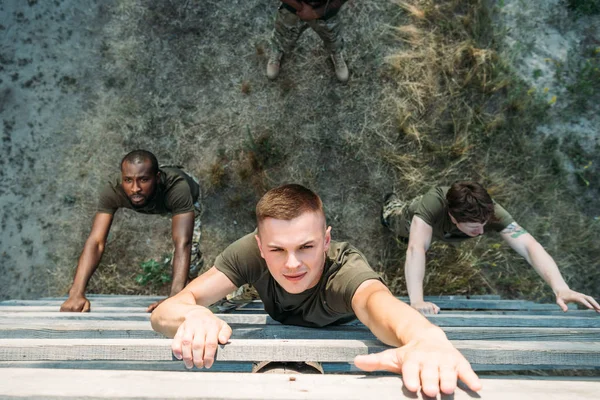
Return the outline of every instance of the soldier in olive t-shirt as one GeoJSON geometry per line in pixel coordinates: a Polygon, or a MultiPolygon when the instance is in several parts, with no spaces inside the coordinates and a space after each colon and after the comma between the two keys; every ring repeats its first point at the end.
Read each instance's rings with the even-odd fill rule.
{"type": "MultiPolygon", "coordinates": [[[[114,216],[119,208],[127,208],[143,214],[171,215],[172,235],[175,250],[172,259],[173,272],[171,286],[171,295],[178,293],[185,285],[189,277],[195,277],[202,264],[202,253],[198,250],[201,230],[200,220],[201,210],[199,202],[200,188],[197,182],[178,167],[159,167],[156,157],[146,150],[136,150],[127,154],[121,161],[119,175],[104,185],[99,194],[98,204],[91,231],[78,262],[72,287],[69,291],[69,297],[61,306],[60,310],[70,312],[85,312],[90,310],[90,302],[85,296],[85,290],[102,257],[114,216]]],[[[160,302],[156,302],[147,308],[150,313],[160,302]]]]}
{"type": "MultiPolygon", "coordinates": [[[[451,220],[446,199],[446,195],[450,187],[433,187],[425,194],[414,199],[407,203],[401,202],[396,199],[387,203],[387,215],[384,216],[387,226],[395,233],[403,237],[408,237],[410,232],[410,226],[414,216],[417,216],[433,228],[433,238],[446,242],[460,242],[472,238],[458,228],[451,220]]],[[[483,228],[483,233],[495,232],[499,232],[506,228],[514,220],[510,214],[501,206],[494,202],[494,216],[483,228]]]]}
{"type": "Polygon", "coordinates": [[[143,214],[175,215],[188,212],[194,212],[198,215],[199,211],[194,206],[198,199],[200,191],[199,185],[188,175],[179,168],[169,167],[161,167],[159,170],[160,173],[159,182],[153,197],[149,199],[147,203],[140,207],[134,207],[122,188],[121,175],[116,176],[112,181],[106,184],[100,192],[98,201],[97,212],[112,214],[116,212],[118,208],[127,208],[143,214]]]}
{"type": "Polygon", "coordinates": [[[504,241],[527,261],[550,286],[556,295],[556,302],[564,311],[568,311],[567,302],[578,302],[589,308],[600,312],[600,306],[592,297],[571,290],[564,280],[554,260],[536,240],[527,231],[517,224],[509,213],[491,199],[487,191],[479,183],[470,181],[457,181],[450,187],[433,187],[425,194],[407,202],[400,200],[396,194],[389,195],[382,209],[381,222],[396,234],[408,240],[405,267],[407,288],[412,306],[423,313],[436,313],[440,310],[438,306],[423,299],[423,282],[425,273],[426,255],[433,239],[454,243],[462,241],[492,232],[498,232],[504,241]]]}
{"type": "Polygon", "coordinates": [[[256,231],[241,238],[226,248],[215,260],[215,267],[229,278],[233,284],[239,287],[245,284],[253,285],[264,304],[265,310],[272,318],[282,323],[311,327],[322,327],[330,324],[347,322],[355,319],[351,302],[357,288],[364,282],[370,279],[382,280],[369,265],[366,259],[357,249],[345,242],[332,242],[327,252],[323,274],[316,286],[298,294],[287,293],[275,280],[269,272],[264,258],[262,258],[255,237],[256,231]]]}

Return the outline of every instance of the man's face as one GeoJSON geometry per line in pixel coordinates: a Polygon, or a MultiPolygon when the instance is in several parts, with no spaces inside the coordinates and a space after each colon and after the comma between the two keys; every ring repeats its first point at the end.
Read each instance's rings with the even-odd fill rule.
{"type": "Polygon", "coordinates": [[[152,168],[150,160],[147,160],[142,163],[136,163],[124,162],[121,167],[121,173],[122,187],[134,207],[143,207],[154,194],[160,173],[154,174],[151,172],[152,168]]]}
{"type": "Polygon", "coordinates": [[[451,220],[457,227],[461,231],[471,237],[476,237],[484,233],[484,227],[488,222],[483,223],[473,222],[457,222],[455,218],[451,214],[450,216],[451,220]]]}
{"type": "Polygon", "coordinates": [[[301,293],[315,286],[321,277],[323,272],[326,254],[330,244],[331,236],[331,227],[325,228],[325,218],[321,213],[313,212],[305,212],[295,219],[289,220],[282,220],[271,218],[267,218],[260,223],[259,234],[255,236],[262,256],[265,260],[271,274],[286,292],[293,294],[301,293]]]}

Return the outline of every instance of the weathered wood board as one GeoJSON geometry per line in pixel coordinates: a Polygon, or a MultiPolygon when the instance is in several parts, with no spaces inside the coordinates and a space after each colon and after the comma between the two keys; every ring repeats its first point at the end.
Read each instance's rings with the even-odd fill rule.
{"type": "MultiPolygon", "coordinates": [[[[0,361],[15,361],[106,360],[143,361],[148,360],[168,361],[172,360],[171,339],[0,339],[0,361]]],[[[379,341],[365,340],[312,340],[296,339],[292,340],[270,339],[233,339],[226,345],[220,345],[215,359],[222,361],[309,361],[332,362],[352,362],[355,356],[378,352],[388,348],[379,341]]],[[[492,364],[549,365],[593,367],[600,366],[600,342],[521,342],[475,341],[467,340],[452,342],[469,361],[475,364],[492,364]]]]}
{"type": "MultiPolygon", "coordinates": [[[[174,399],[203,399],[220,400],[241,399],[292,400],[296,399],[361,400],[375,396],[379,399],[427,399],[421,392],[413,393],[404,388],[401,378],[396,376],[380,377],[357,375],[307,375],[216,373],[192,374],[181,372],[61,370],[28,369],[3,369],[0,388],[0,398],[60,399],[174,399]]],[[[600,389],[600,382],[596,380],[568,379],[547,379],[533,380],[532,379],[482,379],[483,389],[477,394],[468,390],[461,384],[453,396],[437,396],[438,399],[470,400],[477,398],[488,400],[563,399],[596,400],[600,389]]]]}

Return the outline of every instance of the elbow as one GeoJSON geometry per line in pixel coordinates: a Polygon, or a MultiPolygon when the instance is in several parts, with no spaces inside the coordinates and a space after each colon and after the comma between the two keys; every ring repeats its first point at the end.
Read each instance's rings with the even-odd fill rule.
{"type": "Polygon", "coordinates": [[[176,250],[181,251],[191,250],[192,243],[191,238],[183,238],[185,239],[181,239],[175,240],[174,245],[176,250]]]}
{"type": "Polygon", "coordinates": [[[418,254],[423,255],[425,254],[425,249],[423,246],[413,243],[409,242],[406,253],[407,259],[413,256],[418,254]]]}
{"type": "Polygon", "coordinates": [[[104,251],[106,242],[103,240],[98,240],[100,239],[90,237],[86,242],[86,246],[88,249],[92,249],[95,253],[102,254],[104,251]]]}
{"type": "Polygon", "coordinates": [[[157,332],[163,334],[165,334],[164,325],[164,318],[160,309],[161,308],[160,304],[151,314],[150,317],[150,321],[152,329],[157,332]]]}

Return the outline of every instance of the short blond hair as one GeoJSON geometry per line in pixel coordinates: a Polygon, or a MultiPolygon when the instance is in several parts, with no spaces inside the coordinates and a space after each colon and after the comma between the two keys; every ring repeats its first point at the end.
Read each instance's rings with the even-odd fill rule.
{"type": "Polygon", "coordinates": [[[283,220],[291,220],[306,212],[313,212],[320,213],[324,216],[323,204],[319,196],[311,190],[299,184],[288,184],[269,190],[257,203],[256,210],[257,226],[267,218],[271,218],[283,220]]]}

